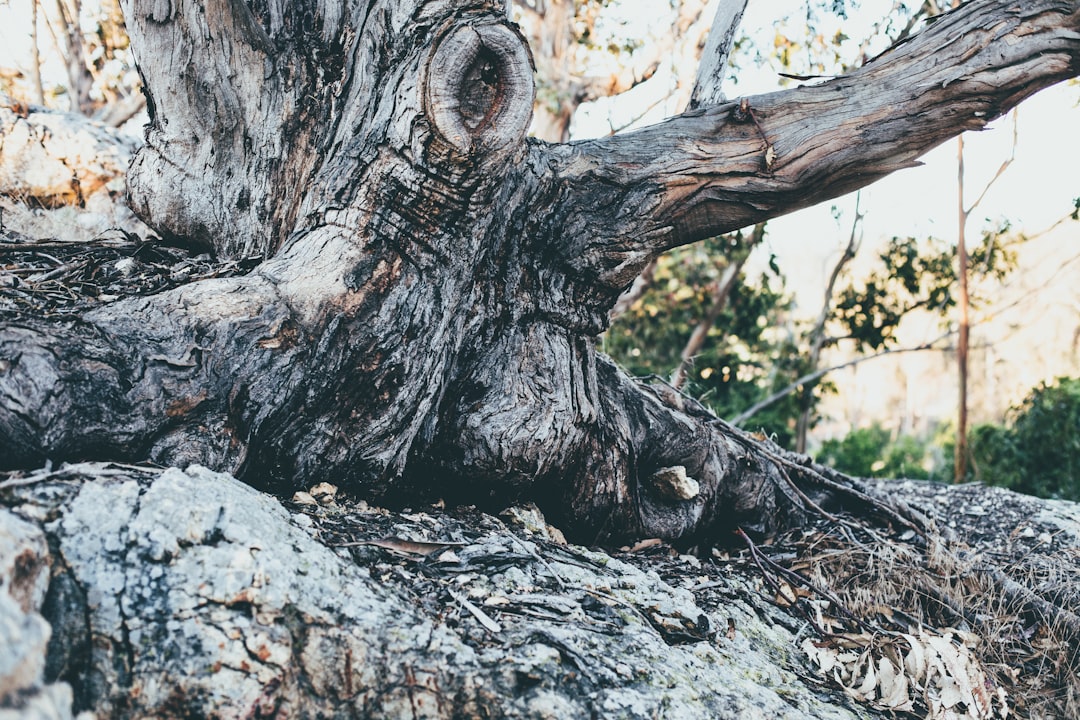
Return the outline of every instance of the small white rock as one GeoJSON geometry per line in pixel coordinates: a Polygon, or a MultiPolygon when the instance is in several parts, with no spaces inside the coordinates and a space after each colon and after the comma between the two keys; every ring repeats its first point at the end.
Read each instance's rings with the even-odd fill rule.
{"type": "Polygon", "coordinates": [[[135,259],[130,257],[125,257],[115,261],[114,266],[115,270],[125,277],[130,276],[135,270],[137,263],[135,259]]]}
{"type": "Polygon", "coordinates": [[[318,505],[318,501],[310,494],[302,491],[297,491],[292,498],[292,501],[298,504],[307,505],[318,505]]]}
{"type": "Polygon", "coordinates": [[[649,477],[649,481],[652,486],[661,496],[675,500],[691,500],[700,493],[700,485],[696,480],[688,476],[684,466],[678,465],[658,470],[649,477]]]}
{"type": "Polygon", "coordinates": [[[321,482],[309,489],[310,496],[314,497],[319,503],[325,505],[332,504],[336,497],[338,491],[338,487],[326,482],[321,482]]]}

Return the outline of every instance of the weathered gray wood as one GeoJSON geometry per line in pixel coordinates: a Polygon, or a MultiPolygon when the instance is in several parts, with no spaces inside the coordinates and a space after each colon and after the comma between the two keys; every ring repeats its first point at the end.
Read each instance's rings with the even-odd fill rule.
{"type": "Polygon", "coordinates": [[[9,468],[65,459],[149,459],[168,464],[201,463],[275,490],[332,480],[363,496],[391,501],[427,497],[493,503],[531,496],[578,538],[615,540],[636,535],[709,539],[739,523],[761,531],[800,522],[828,493],[863,503],[857,484],[745,437],[662,387],[649,389],[629,379],[595,351],[594,343],[620,293],[658,252],[838,195],[912,163],[918,155],[950,135],[980,126],[1035,91],[1080,72],[1080,1],[976,0],[860,70],[831,82],[691,112],[638,133],[568,146],[525,140],[523,119],[533,96],[524,40],[507,24],[503,2],[210,2],[127,3],[128,24],[148,87],[152,124],[129,177],[136,208],[162,233],[211,246],[223,256],[258,254],[268,258],[247,277],[197,282],[157,296],[117,301],[70,320],[11,318],[0,325],[0,462],[9,468]],[[692,498],[672,498],[649,485],[657,471],[681,465],[700,490],[692,498]]]}

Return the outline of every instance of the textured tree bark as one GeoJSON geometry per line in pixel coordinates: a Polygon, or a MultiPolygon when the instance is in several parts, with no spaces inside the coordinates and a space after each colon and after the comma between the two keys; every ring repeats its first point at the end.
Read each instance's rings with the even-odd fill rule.
{"type": "Polygon", "coordinates": [[[632,381],[595,351],[594,341],[621,293],[657,253],[839,195],[913,163],[922,152],[964,130],[980,127],[1038,89],[1080,73],[1080,1],[1038,0],[1020,7],[1002,0],[973,1],[849,76],[828,83],[696,110],[637,133],[567,146],[524,139],[534,95],[529,49],[499,2],[397,1],[297,4],[280,1],[125,3],[124,7],[147,86],[151,124],[128,181],[138,214],[164,234],[203,244],[223,257],[258,255],[266,260],[246,277],[197,282],[154,297],[124,299],[63,321],[12,317],[0,326],[0,439],[7,468],[72,458],[147,459],[170,464],[200,463],[279,490],[330,479],[363,496],[387,501],[434,497],[492,503],[529,495],[578,536],[613,540],[642,534],[693,539],[717,535],[736,522],[763,531],[800,521],[831,493],[864,500],[853,484],[742,435],[675,394],[632,381]]]}

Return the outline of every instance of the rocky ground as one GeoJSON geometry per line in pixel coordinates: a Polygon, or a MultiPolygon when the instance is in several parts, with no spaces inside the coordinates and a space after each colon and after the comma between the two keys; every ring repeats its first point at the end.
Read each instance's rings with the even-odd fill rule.
{"type": "MultiPolygon", "coordinates": [[[[954,542],[928,553],[912,542],[825,525],[787,537],[682,555],[657,540],[607,552],[567,544],[533,507],[514,507],[495,517],[470,508],[423,507],[390,512],[339,495],[328,485],[283,502],[205,468],[166,469],[85,463],[52,471],[10,474],[0,482],[0,612],[7,651],[0,663],[0,717],[68,717],[85,710],[99,717],[323,717],[712,718],[997,717],[1063,717],[1071,688],[1049,669],[1054,631],[1018,605],[1010,608],[1013,637],[985,638],[978,613],[1008,609],[1007,598],[992,607],[944,582],[940,600],[917,607],[874,607],[842,584],[876,562],[862,554],[875,542],[886,542],[914,566],[892,582],[918,586],[917,575],[951,566],[958,586],[978,575],[982,553],[1010,553],[1027,573],[1053,565],[1061,575],[1076,571],[1080,512],[1075,505],[1030,500],[1000,490],[904,483],[882,487],[946,522],[957,519],[954,542]],[[823,568],[839,581],[831,588],[820,585],[823,568]],[[913,615],[951,620],[935,627],[913,615]]],[[[1047,603],[1074,602],[1043,583],[1047,603]]]]}

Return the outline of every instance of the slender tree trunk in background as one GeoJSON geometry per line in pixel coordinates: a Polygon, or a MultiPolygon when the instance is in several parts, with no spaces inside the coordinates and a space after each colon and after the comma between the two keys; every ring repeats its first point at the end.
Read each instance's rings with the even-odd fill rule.
{"type": "Polygon", "coordinates": [[[727,306],[731,293],[738,284],[742,269],[754,250],[763,240],[765,232],[765,223],[757,223],[743,247],[731,253],[721,276],[716,283],[710,298],[710,305],[702,319],[692,333],[681,353],[679,365],[672,374],[670,382],[674,388],[679,389],[683,386],[695,358],[700,352],[704,345],[709,332],[715,325],[717,320],[727,306]]]}
{"type": "Polygon", "coordinates": [[[669,389],[633,381],[595,350],[618,298],[655,257],[674,247],[733,231],[854,190],[903,167],[962,130],[978,128],[1043,87],[1080,74],[1080,2],[981,0],[965,5],[852,74],[817,85],[703,107],[638,132],[569,145],[525,139],[535,93],[527,41],[507,19],[503,0],[356,0],[350,3],[128,2],[123,7],[148,93],[148,137],[128,176],[136,212],[164,235],[204,246],[221,258],[262,257],[246,276],[193,282],[157,295],[105,302],[73,318],[4,318],[0,332],[0,464],[17,468],[76,458],[145,459],[176,465],[200,463],[276,491],[331,481],[367,499],[415,503],[427,497],[491,505],[530,496],[566,531],[591,541],[647,536],[692,540],[725,537],[736,523],[762,533],[804,522],[829,497],[866,503],[856,483],[744,435],[669,389]]]}
{"type": "Polygon", "coordinates": [[[87,66],[87,59],[80,22],[81,8],[81,0],[56,0],[56,5],[61,25],[61,36],[64,48],[64,56],[69,84],[68,90],[71,98],[71,109],[86,115],[92,115],[96,108],[91,97],[93,78],[87,66]]]}
{"type": "Polygon", "coordinates": [[[968,356],[970,327],[969,318],[969,292],[968,288],[969,262],[966,244],[966,229],[969,212],[965,207],[964,198],[964,139],[962,135],[957,139],[958,151],[958,232],[957,237],[958,289],[958,313],[959,317],[957,351],[959,390],[956,440],[954,464],[954,482],[958,483],[963,482],[967,474],[968,376],[968,356]]]}
{"type": "MultiPolygon", "coordinates": [[[[826,286],[821,310],[810,335],[810,349],[808,355],[807,372],[812,373],[818,371],[822,351],[826,342],[826,325],[831,314],[835,287],[845,267],[855,256],[861,243],[860,225],[863,217],[859,210],[861,197],[856,197],[855,214],[848,242],[841,256],[834,267],[826,286]]],[[[801,410],[796,426],[796,452],[805,454],[813,404],[812,389],[803,389],[800,399],[801,410]]]]}
{"type": "Polygon", "coordinates": [[[705,107],[720,103],[726,99],[722,90],[722,85],[731,50],[734,45],[735,36],[747,4],[748,0],[719,0],[711,31],[708,36],[702,50],[696,78],[689,102],[690,108],[705,107]]]}
{"type": "Polygon", "coordinates": [[[954,467],[954,482],[963,482],[967,475],[968,445],[967,431],[969,402],[968,395],[970,328],[970,293],[969,289],[970,269],[970,259],[967,248],[966,235],[967,224],[972,212],[980,206],[987,193],[1014,161],[1018,141],[1018,110],[1013,109],[1012,147],[1010,156],[1005,159],[970,206],[964,206],[965,190],[964,141],[963,135],[958,138],[958,235],[957,239],[958,275],[958,335],[957,352],[959,379],[958,423],[954,467]]]}
{"type": "Polygon", "coordinates": [[[38,14],[39,4],[38,0],[31,0],[31,58],[30,67],[31,83],[34,94],[34,100],[39,105],[44,105],[44,92],[41,73],[40,49],[38,31],[38,14]]]}

